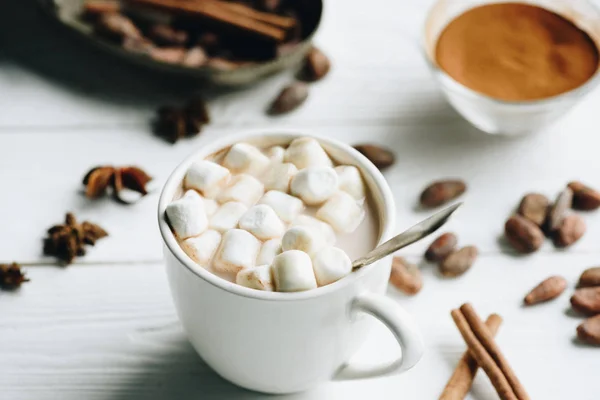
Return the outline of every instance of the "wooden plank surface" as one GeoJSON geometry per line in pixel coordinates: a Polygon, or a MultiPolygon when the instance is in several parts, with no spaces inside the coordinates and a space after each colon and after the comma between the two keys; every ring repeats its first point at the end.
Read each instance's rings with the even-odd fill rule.
{"type": "MultiPolygon", "coordinates": [[[[63,269],[52,267],[30,267],[27,272],[33,280],[16,293],[0,293],[0,355],[0,391],[5,399],[193,399],[219,399],[228,398],[261,399],[270,397],[240,390],[218,378],[199,358],[186,340],[172,306],[163,268],[161,264],[117,265],[106,266],[89,265],[63,269]]],[[[423,332],[428,350],[419,365],[402,376],[361,381],[329,383],[311,392],[287,397],[293,399],[434,399],[439,393],[464,349],[464,345],[449,316],[450,309],[470,300],[482,316],[496,311],[506,318],[498,336],[499,343],[533,399],[594,399],[592,377],[600,366],[597,350],[573,342],[575,329],[582,319],[570,313],[568,300],[578,276],[583,269],[598,262],[600,253],[581,255],[563,253],[514,258],[501,255],[483,256],[467,274],[456,280],[440,279],[432,266],[422,265],[425,282],[423,292],[409,299],[390,287],[389,294],[414,315],[423,332]],[[553,302],[526,309],[521,306],[522,297],[537,282],[551,274],[561,274],[569,280],[569,289],[553,302]]],[[[372,362],[397,355],[394,341],[383,327],[378,327],[356,358],[361,361],[372,362]]],[[[496,399],[495,394],[487,378],[479,375],[471,399],[496,399]]]]}
{"type": "MultiPolygon", "coordinates": [[[[0,398],[9,400],[152,399],[260,399],[268,397],[241,390],[220,379],[198,358],[184,336],[172,305],[162,265],[162,248],[155,217],[158,191],[129,208],[107,200],[88,202],[81,194],[81,177],[94,164],[137,164],[149,170],[159,187],[176,165],[190,152],[212,139],[251,128],[311,130],[351,143],[374,142],[393,148],[399,161],[385,173],[397,200],[397,231],[408,227],[429,214],[415,205],[419,191],[430,181],[447,176],[461,177],[470,184],[463,208],[446,228],[458,233],[462,244],[476,244],[483,254],[470,272],[456,280],[442,280],[431,265],[422,264],[426,285],[419,295],[410,299],[390,289],[388,294],[415,315],[429,346],[421,364],[403,376],[352,382],[334,382],[288,399],[435,399],[465,347],[449,316],[450,308],[471,300],[481,315],[496,311],[506,318],[498,339],[507,356],[534,399],[596,399],[595,376],[600,367],[598,350],[574,343],[574,331],[582,319],[568,312],[568,298],[582,269],[600,264],[600,213],[583,214],[589,229],[584,239],[567,251],[556,251],[549,242],[535,255],[517,258],[501,239],[503,223],[526,191],[539,191],[553,197],[570,179],[580,179],[600,188],[599,138],[596,117],[600,91],[595,91],[558,124],[536,135],[519,138],[488,137],[469,126],[448,105],[430,77],[418,47],[421,22],[431,0],[372,0],[365,12],[365,1],[327,0],[324,21],[315,41],[332,57],[334,67],[327,79],[312,86],[308,102],[298,111],[277,119],[265,116],[263,111],[274,94],[291,78],[291,73],[280,74],[252,87],[234,91],[207,91],[214,122],[198,138],[170,145],[151,135],[149,125],[156,106],[181,101],[206,89],[187,79],[164,76],[126,64],[69,36],[41,15],[33,0],[0,4],[0,262],[16,260],[37,265],[27,268],[32,281],[16,292],[0,292],[0,398]],[[105,227],[112,234],[70,268],[58,268],[40,254],[44,229],[61,220],[67,210],[105,227]],[[554,302],[530,309],[521,308],[521,298],[531,287],[550,274],[561,274],[571,282],[568,291],[554,302]]],[[[375,331],[358,358],[373,360],[393,356],[394,340],[382,329],[375,331]]],[[[497,398],[486,378],[479,375],[469,400],[489,400],[497,398]]],[[[426,243],[419,243],[402,252],[418,263],[426,243]]]]}
{"type": "MultiPolygon", "coordinates": [[[[544,133],[519,139],[491,138],[475,132],[461,121],[443,127],[376,125],[367,127],[337,126],[308,129],[349,143],[370,142],[381,143],[394,149],[399,161],[385,174],[393,190],[397,205],[397,231],[403,230],[433,212],[417,208],[418,196],[423,187],[433,180],[449,176],[461,177],[469,183],[469,191],[462,199],[466,205],[447,227],[460,235],[462,244],[474,243],[486,254],[508,251],[499,239],[503,231],[503,224],[525,192],[539,191],[553,197],[572,179],[578,179],[600,186],[600,162],[595,161],[597,149],[592,143],[596,133],[596,126],[578,118],[585,110],[580,108],[555,128],[544,133]]],[[[124,207],[108,198],[90,202],[81,193],[81,179],[89,168],[99,164],[140,165],[156,178],[156,186],[160,187],[175,166],[186,156],[204,143],[221,135],[236,133],[236,129],[207,129],[200,137],[170,146],[143,129],[102,129],[88,131],[5,133],[0,136],[0,172],[0,186],[12,194],[2,200],[0,236],[13,239],[0,242],[0,259],[41,262],[41,240],[47,227],[60,221],[66,211],[71,210],[83,219],[98,222],[111,234],[111,238],[100,241],[84,260],[89,262],[161,260],[162,250],[155,213],[159,190],[134,205],[124,207]],[[23,163],[23,156],[30,162],[23,163]]],[[[569,251],[586,251],[600,250],[600,213],[582,213],[588,224],[588,234],[569,251]]],[[[419,254],[427,243],[421,243],[410,248],[410,253],[419,254]]],[[[554,251],[549,241],[542,251],[554,251]]]]}

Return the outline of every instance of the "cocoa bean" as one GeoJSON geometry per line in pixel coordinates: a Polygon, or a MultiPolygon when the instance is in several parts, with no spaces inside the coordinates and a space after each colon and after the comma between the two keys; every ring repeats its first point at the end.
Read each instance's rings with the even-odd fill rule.
{"type": "Polygon", "coordinates": [[[420,291],[423,285],[421,273],[417,266],[406,261],[404,258],[396,256],[393,259],[390,277],[390,283],[398,289],[409,295],[414,295],[420,291]]]}
{"type": "Polygon", "coordinates": [[[598,209],[600,206],[600,192],[589,187],[578,181],[573,181],[568,184],[568,186],[573,192],[573,196],[572,207],[578,210],[589,211],[598,209]]]}
{"type": "Polygon", "coordinates": [[[573,196],[573,190],[567,188],[558,195],[556,200],[548,213],[548,217],[546,223],[546,232],[550,234],[555,231],[561,226],[562,222],[566,215],[567,210],[571,208],[573,196]]]}
{"type": "Polygon", "coordinates": [[[529,292],[524,299],[524,303],[527,305],[532,305],[551,300],[563,293],[567,286],[567,281],[563,277],[557,276],[553,276],[546,279],[540,283],[529,292]]]}
{"type": "Polygon", "coordinates": [[[595,315],[600,313],[600,287],[592,287],[588,288],[584,288],[576,290],[574,295],[571,297],[570,301],[573,309],[583,314],[590,315],[595,315]]]}
{"type": "Polygon", "coordinates": [[[598,315],[587,319],[577,327],[577,336],[579,340],[585,343],[593,345],[600,345],[600,315],[598,315]]]}
{"type": "Polygon", "coordinates": [[[195,47],[188,50],[184,56],[182,61],[182,65],[192,68],[197,68],[206,64],[208,60],[206,53],[201,47],[195,47]]]}
{"type": "Polygon", "coordinates": [[[148,34],[149,38],[153,40],[157,44],[163,46],[181,46],[185,45],[188,40],[188,33],[182,30],[178,30],[167,24],[161,23],[157,23],[150,27],[148,34]]]}
{"type": "Polygon", "coordinates": [[[394,153],[390,150],[381,146],[373,144],[360,144],[353,147],[362,154],[374,164],[378,169],[382,170],[389,167],[394,164],[395,160],[394,153]]]}
{"type": "Polygon", "coordinates": [[[578,286],[579,288],[585,287],[589,287],[600,286],[600,267],[591,267],[593,268],[586,269],[581,275],[579,279],[578,286]]]}
{"type": "Polygon", "coordinates": [[[463,274],[473,265],[478,255],[478,249],[474,246],[466,246],[457,251],[455,251],[450,254],[443,260],[439,266],[442,275],[448,277],[455,277],[463,274]]]}
{"type": "Polygon", "coordinates": [[[122,14],[116,13],[107,13],[99,16],[95,26],[95,32],[100,35],[108,39],[116,41],[120,43],[122,42],[124,38],[137,39],[143,38],[141,32],[130,19],[122,14]]]}
{"type": "Polygon", "coordinates": [[[186,54],[186,49],[179,47],[156,47],[150,50],[150,56],[155,60],[166,63],[173,64],[178,64],[182,62],[186,54]]]}
{"type": "Polygon", "coordinates": [[[525,218],[519,215],[514,215],[505,222],[505,237],[514,249],[521,253],[531,253],[537,251],[542,245],[544,241],[544,235],[540,228],[536,224],[525,218]]]}
{"type": "Polygon", "coordinates": [[[586,225],[584,220],[578,215],[568,215],[563,220],[558,230],[554,232],[553,237],[554,245],[557,247],[562,248],[570,246],[579,240],[586,232],[586,225]]]}
{"type": "Polygon", "coordinates": [[[329,58],[319,49],[315,47],[312,47],[305,57],[304,64],[300,72],[299,77],[303,80],[310,82],[318,81],[324,77],[329,72],[331,65],[329,58]]]}
{"type": "Polygon", "coordinates": [[[542,226],[546,219],[549,206],[549,201],[547,197],[538,193],[529,193],[523,197],[520,203],[518,211],[519,214],[528,219],[537,225],[542,226]]]}
{"type": "Polygon", "coordinates": [[[457,245],[458,241],[457,236],[453,233],[444,233],[435,240],[431,244],[428,248],[425,253],[425,257],[428,261],[433,262],[437,262],[441,261],[447,257],[450,253],[454,251],[457,245]]]}
{"type": "Polygon", "coordinates": [[[464,193],[467,187],[464,181],[456,179],[450,179],[446,180],[441,180],[432,183],[424,189],[420,196],[420,202],[422,206],[429,208],[437,207],[458,197],[464,193]]]}
{"type": "Polygon", "coordinates": [[[285,88],[280,92],[271,105],[268,111],[269,115],[277,115],[289,112],[299,107],[308,97],[308,87],[305,83],[299,82],[295,82],[285,88]]]}

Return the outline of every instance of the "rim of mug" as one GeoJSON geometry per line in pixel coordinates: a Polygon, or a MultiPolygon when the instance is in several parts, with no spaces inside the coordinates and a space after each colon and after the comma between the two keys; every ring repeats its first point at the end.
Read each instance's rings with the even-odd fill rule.
{"type": "Polygon", "coordinates": [[[184,177],[191,163],[200,157],[204,158],[238,142],[265,137],[277,138],[291,141],[296,138],[303,137],[311,137],[327,145],[339,149],[354,159],[361,172],[368,174],[381,196],[381,207],[377,209],[380,227],[380,234],[377,246],[392,237],[396,215],[394,197],[388,184],[380,171],[363,155],[352,147],[338,140],[329,138],[319,134],[291,129],[271,129],[259,130],[255,129],[231,135],[206,143],[186,157],[172,172],[165,183],[161,192],[158,204],[158,217],[159,229],[164,243],[166,247],[182,266],[189,270],[195,276],[221,289],[240,296],[269,301],[287,301],[311,299],[317,297],[321,297],[345,287],[369,272],[376,264],[366,266],[333,283],[318,288],[300,292],[285,292],[264,291],[248,288],[222,278],[194,262],[183,250],[170,228],[166,219],[165,209],[172,200],[177,190],[181,188],[184,177]]]}
{"type": "MultiPolygon", "coordinates": [[[[474,100],[482,101],[498,105],[507,106],[532,107],[543,107],[549,104],[566,99],[578,100],[591,91],[600,83],[600,62],[595,72],[589,79],[579,86],[562,93],[548,97],[538,99],[526,100],[504,100],[496,98],[474,90],[457,81],[443,70],[430,56],[430,45],[434,48],[438,38],[431,43],[428,43],[428,26],[438,4],[446,0],[436,0],[429,9],[426,15],[422,30],[422,36],[420,42],[420,51],[428,66],[433,73],[439,75],[448,85],[447,89],[474,100]]],[[[588,0],[582,0],[593,9],[600,22],[600,7],[588,0]]],[[[594,41],[600,53],[600,41],[594,40],[594,41]]],[[[591,38],[594,39],[590,33],[586,31],[591,38]]],[[[549,10],[560,15],[557,11],[549,10]]]]}

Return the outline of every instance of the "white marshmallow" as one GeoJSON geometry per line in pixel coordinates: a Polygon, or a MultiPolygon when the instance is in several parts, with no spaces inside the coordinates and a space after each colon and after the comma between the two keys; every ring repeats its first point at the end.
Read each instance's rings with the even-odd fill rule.
{"type": "Polygon", "coordinates": [[[337,193],[331,198],[316,212],[316,217],[330,224],[337,232],[344,233],[350,233],[354,231],[362,221],[365,215],[365,212],[362,206],[358,204],[354,198],[348,193],[342,191],[337,193]]]}
{"type": "Polygon", "coordinates": [[[349,274],[352,270],[352,262],[346,253],[341,249],[334,247],[325,247],[315,254],[312,259],[314,273],[319,287],[320,286],[328,285],[340,279],[349,274]]]}
{"type": "Polygon", "coordinates": [[[213,261],[213,267],[217,272],[236,273],[245,268],[250,268],[255,266],[256,258],[261,246],[261,242],[248,232],[240,229],[231,229],[224,234],[220,245],[213,261]]]}
{"type": "Polygon", "coordinates": [[[210,228],[223,233],[231,229],[236,228],[240,219],[248,209],[243,203],[237,202],[229,202],[222,205],[211,218],[209,225],[210,228]]]}
{"type": "Polygon", "coordinates": [[[264,184],[265,190],[276,190],[287,193],[290,189],[290,180],[297,174],[298,170],[294,164],[288,163],[272,163],[263,175],[262,180],[264,184]]]}
{"type": "MultiPolygon", "coordinates": [[[[209,199],[200,195],[203,201],[204,205],[205,212],[208,217],[210,217],[215,213],[219,206],[217,202],[213,199],[209,199]]],[[[198,195],[198,191],[191,189],[187,191],[186,191],[183,197],[193,196],[198,195]]]]}
{"type": "Polygon", "coordinates": [[[276,256],[282,252],[281,245],[281,239],[277,238],[266,241],[263,243],[256,262],[256,265],[271,264],[275,256],[276,256]]]}
{"type": "Polygon", "coordinates": [[[287,230],[283,236],[281,245],[283,251],[296,250],[302,251],[310,255],[314,254],[327,245],[327,244],[322,235],[317,229],[311,227],[301,226],[296,226],[287,230]]]}
{"type": "Polygon", "coordinates": [[[286,151],[284,159],[285,162],[293,163],[298,169],[303,169],[309,167],[332,167],[333,163],[325,151],[321,146],[317,140],[308,137],[304,137],[293,140],[286,151]]]}
{"type": "Polygon", "coordinates": [[[265,153],[269,159],[273,162],[282,163],[284,160],[285,153],[285,149],[281,146],[274,146],[268,149],[267,149],[265,153]]]}
{"type": "Polygon", "coordinates": [[[291,250],[282,253],[275,257],[272,266],[273,278],[276,290],[280,292],[292,292],[308,290],[316,288],[317,284],[309,255],[301,251],[295,250],[291,250]]]}
{"type": "Polygon", "coordinates": [[[238,272],[236,276],[236,283],[239,285],[254,289],[266,291],[273,291],[274,289],[272,277],[271,266],[269,265],[262,265],[257,267],[244,269],[238,272]]]}
{"type": "Polygon", "coordinates": [[[266,240],[282,236],[285,231],[285,225],[270,206],[262,204],[251,207],[240,219],[239,222],[239,228],[243,229],[251,233],[259,239],[266,240]]]}
{"type": "Polygon", "coordinates": [[[229,169],[231,173],[238,174],[243,173],[259,177],[264,172],[271,162],[270,159],[254,146],[246,143],[239,143],[232,145],[223,160],[223,166],[229,169]]]}
{"type": "Polygon", "coordinates": [[[208,198],[214,198],[229,182],[231,175],[228,169],[221,166],[213,162],[205,160],[201,160],[192,163],[185,176],[184,181],[184,186],[198,191],[208,198]]]}
{"type": "Polygon", "coordinates": [[[311,227],[319,231],[324,239],[326,244],[331,246],[335,244],[336,240],[336,235],[333,229],[329,224],[318,219],[307,215],[301,215],[293,221],[292,226],[300,226],[311,227]]]}
{"type": "Polygon", "coordinates": [[[192,192],[179,199],[172,202],[166,207],[166,215],[171,228],[179,239],[183,240],[193,236],[197,236],[206,230],[208,223],[204,208],[204,204],[201,197],[198,193],[192,192]]]}
{"type": "Polygon", "coordinates": [[[329,199],[337,191],[338,185],[338,180],[337,175],[334,169],[330,167],[309,167],[298,172],[291,180],[291,190],[292,194],[300,198],[308,205],[317,205],[322,203],[329,199]]]}
{"type": "Polygon", "coordinates": [[[291,223],[304,209],[304,205],[301,200],[295,197],[279,191],[271,190],[266,193],[259,201],[259,204],[265,204],[271,207],[283,222],[291,223]]]}
{"type": "Polygon", "coordinates": [[[342,165],[344,166],[338,166],[334,168],[338,176],[339,189],[346,192],[354,197],[358,201],[362,201],[366,196],[365,186],[360,172],[356,166],[342,165]]]}
{"type": "Polygon", "coordinates": [[[264,188],[262,183],[253,176],[245,174],[241,174],[233,178],[230,186],[220,193],[217,199],[220,203],[223,203],[233,201],[240,202],[250,206],[254,205],[264,193],[264,188]]]}
{"type": "Polygon", "coordinates": [[[199,236],[189,238],[182,242],[182,249],[197,263],[204,266],[208,266],[209,262],[214,254],[221,241],[221,234],[214,230],[207,230],[199,236]]]}
{"type": "Polygon", "coordinates": [[[211,199],[204,198],[203,200],[204,202],[204,206],[206,214],[209,217],[213,216],[218,209],[219,205],[215,200],[211,199]]]}

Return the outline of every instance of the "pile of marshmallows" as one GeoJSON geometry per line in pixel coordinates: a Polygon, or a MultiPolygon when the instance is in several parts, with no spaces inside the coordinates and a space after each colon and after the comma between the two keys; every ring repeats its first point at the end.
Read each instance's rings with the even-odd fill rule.
{"type": "Polygon", "coordinates": [[[352,271],[351,261],[344,251],[334,246],[337,233],[343,234],[353,232],[364,219],[365,187],[359,170],[353,166],[333,166],[333,161],[314,138],[297,138],[285,149],[279,145],[263,150],[249,144],[239,143],[232,146],[219,163],[203,160],[195,161],[186,173],[183,185],[187,192],[180,198],[170,203],[166,210],[167,219],[182,248],[195,262],[220,274],[236,274],[236,284],[259,290],[286,292],[304,291],[335,282],[352,271]],[[316,208],[316,218],[305,214],[306,206],[316,208]]]}

